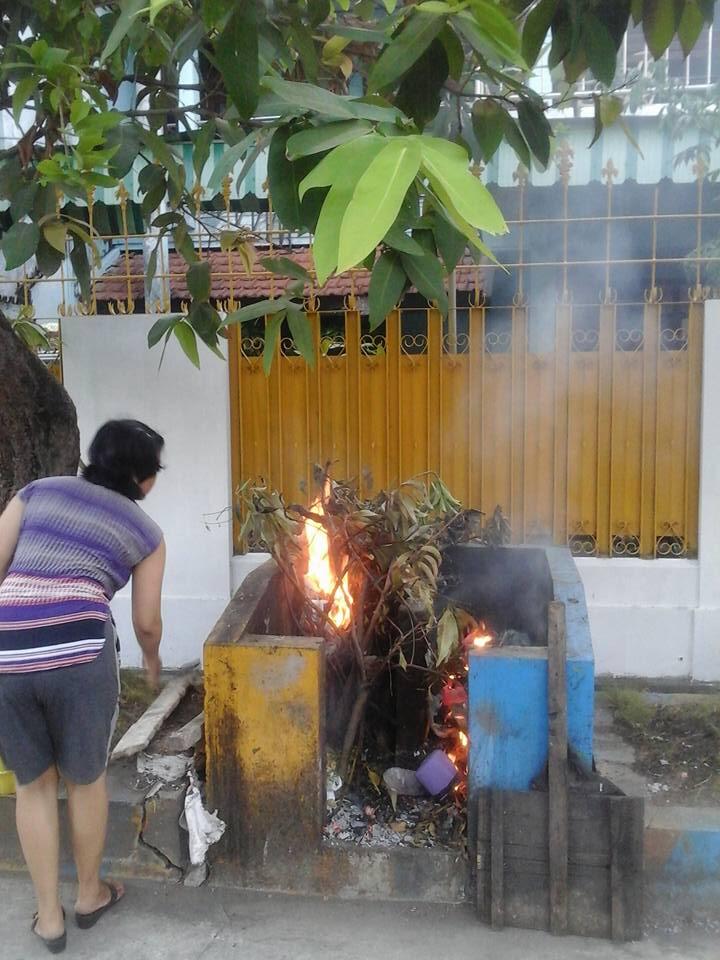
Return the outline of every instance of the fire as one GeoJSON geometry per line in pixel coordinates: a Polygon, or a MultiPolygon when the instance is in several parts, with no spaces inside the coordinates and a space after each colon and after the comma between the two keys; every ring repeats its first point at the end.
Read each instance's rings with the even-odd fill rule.
{"type": "Polygon", "coordinates": [[[468,737],[463,731],[459,731],[459,741],[463,749],[467,749],[468,743],[468,737]]]}
{"type": "MultiPolygon", "coordinates": [[[[308,550],[308,567],[305,578],[306,587],[325,600],[333,600],[328,616],[331,622],[340,630],[350,625],[352,613],[352,599],[350,595],[347,572],[340,583],[333,567],[330,554],[328,532],[322,523],[306,518],[305,523],[305,534],[308,550]]],[[[318,497],[311,505],[311,512],[325,516],[325,510],[322,498],[318,497]]]]}
{"type": "Polygon", "coordinates": [[[494,640],[492,635],[484,623],[481,622],[478,627],[467,635],[464,639],[464,644],[467,649],[473,648],[478,649],[482,649],[494,640]]]}

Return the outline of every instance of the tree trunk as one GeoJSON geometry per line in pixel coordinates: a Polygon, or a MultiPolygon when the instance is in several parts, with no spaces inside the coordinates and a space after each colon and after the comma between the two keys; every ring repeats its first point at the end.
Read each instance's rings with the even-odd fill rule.
{"type": "Polygon", "coordinates": [[[37,478],[52,475],[75,475],[79,462],[79,435],[75,407],[67,392],[44,365],[13,332],[9,323],[0,310],[0,511],[20,487],[37,478]]]}

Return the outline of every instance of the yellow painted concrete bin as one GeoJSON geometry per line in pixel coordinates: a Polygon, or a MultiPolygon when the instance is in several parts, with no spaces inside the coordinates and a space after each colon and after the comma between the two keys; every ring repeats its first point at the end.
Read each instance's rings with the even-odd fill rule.
{"type": "Polygon", "coordinates": [[[1,757],[0,758],[0,796],[6,796],[14,794],[16,789],[14,774],[6,768],[1,757]]]}

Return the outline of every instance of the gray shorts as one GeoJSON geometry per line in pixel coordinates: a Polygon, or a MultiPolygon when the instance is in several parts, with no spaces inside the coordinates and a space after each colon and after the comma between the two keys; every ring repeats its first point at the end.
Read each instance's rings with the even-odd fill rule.
{"type": "Polygon", "coordinates": [[[119,696],[119,677],[115,630],[109,620],[104,647],[96,659],[88,663],[25,674],[0,674],[0,754],[20,785],[27,785],[55,765],[63,778],[75,784],[89,784],[98,779],[107,765],[109,747],[117,716],[119,696]]]}

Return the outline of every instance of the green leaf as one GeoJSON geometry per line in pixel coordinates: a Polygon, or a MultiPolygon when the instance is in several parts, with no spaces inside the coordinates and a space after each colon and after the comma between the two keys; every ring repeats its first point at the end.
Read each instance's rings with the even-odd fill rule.
{"type": "Polygon", "coordinates": [[[183,319],[177,323],[172,328],[172,332],[178,341],[184,353],[194,366],[199,369],[200,365],[196,335],[194,331],[187,321],[183,319]]]}
{"type": "Polygon", "coordinates": [[[530,151],[528,145],[515,121],[507,112],[505,115],[505,138],[516,154],[521,163],[528,169],[530,169],[531,163],[530,151]]]}
{"type": "Polygon", "coordinates": [[[265,341],[263,355],[263,368],[266,376],[269,375],[276,350],[279,335],[282,324],[288,310],[284,309],[279,312],[274,314],[267,319],[265,330],[265,341]]]}
{"type": "Polygon", "coordinates": [[[147,338],[148,347],[152,348],[171,331],[175,324],[183,320],[182,314],[174,314],[174,315],[162,317],[155,322],[148,333],[147,338]]]}
{"type": "Polygon", "coordinates": [[[453,271],[463,256],[467,246],[467,237],[454,227],[440,211],[435,211],[433,218],[433,232],[438,250],[448,273],[453,271]]]}
{"type": "Polygon", "coordinates": [[[41,326],[31,321],[20,319],[13,323],[13,332],[20,337],[27,346],[32,349],[48,349],[50,345],[46,334],[41,326]]]}
{"type": "Polygon", "coordinates": [[[383,239],[383,242],[394,249],[412,256],[422,256],[424,253],[424,248],[411,236],[407,234],[403,228],[396,223],[388,230],[383,239]]]}
{"type": "Polygon", "coordinates": [[[670,44],[678,26],[678,6],[674,0],[644,0],[642,22],[644,35],[649,49],[654,59],[659,59],[670,44]]]}
{"type": "Polygon", "coordinates": [[[190,294],[195,301],[205,301],[209,299],[211,292],[211,268],[209,260],[200,260],[192,263],[188,268],[186,275],[186,281],[190,294]]]}
{"type": "Polygon", "coordinates": [[[476,24],[487,37],[488,41],[498,54],[510,62],[520,66],[526,66],[520,52],[520,38],[514,25],[502,11],[492,3],[485,0],[470,0],[470,5],[476,24]]]}
{"type": "Polygon", "coordinates": [[[217,356],[221,359],[226,359],[218,347],[218,330],[221,325],[220,317],[216,309],[207,302],[194,302],[188,314],[187,321],[206,346],[217,356]]]}
{"type": "Polygon", "coordinates": [[[204,168],[209,157],[211,147],[215,137],[215,123],[213,119],[206,120],[196,135],[193,152],[193,168],[195,175],[196,181],[200,182],[204,168]]]}
{"type": "Polygon", "coordinates": [[[395,98],[395,102],[405,115],[412,119],[420,131],[436,118],[440,105],[444,87],[449,76],[449,65],[445,49],[440,39],[435,38],[427,49],[403,77],[395,98]]]}
{"type": "Polygon", "coordinates": [[[180,253],[184,260],[189,265],[198,260],[198,255],[195,249],[193,241],[188,231],[187,225],[184,221],[173,229],[173,238],[176,250],[180,253]]]}
{"type": "Polygon", "coordinates": [[[442,268],[437,258],[429,253],[425,253],[422,258],[408,256],[402,253],[401,258],[402,265],[409,279],[419,292],[429,301],[436,301],[439,309],[445,316],[448,311],[447,294],[445,288],[445,280],[442,268]]]}
{"type": "Polygon", "coordinates": [[[686,0],[681,18],[678,27],[677,32],[685,57],[687,57],[694,47],[702,30],[705,25],[705,19],[703,14],[698,5],[691,0],[686,0]]]}
{"type": "Polygon", "coordinates": [[[214,194],[218,192],[223,180],[245,156],[256,141],[258,135],[254,131],[238,143],[225,150],[213,165],[213,170],[207,186],[209,193],[214,194]]]}
{"type": "Polygon", "coordinates": [[[362,157],[363,161],[369,163],[384,147],[388,140],[378,135],[368,135],[355,142],[348,143],[336,148],[320,161],[308,175],[304,177],[299,186],[299,196],[301,201],[309,190],[321,187],[333,186],[348,178],[348,170],[356,166],[355,157],[362,157]]]}
{"type": "Polygon", "coordinates": [[[298,229],[308,226],[302,202],[302,196],[299,192],[300,183],[309,170],[309,161],[305,158],[295,161],[287,160],[287,144],[293,129],[291,125],[285,125],[277,128],[271,140],[268,155],[268,174],[269,190],[274,210],[285,227],[292,229],[298,229]]]}
{"type": "Polygon", "coordinates": [[[164,168],[171,180],[180,191],[184,186],[185,171],[176,154],[164,140],[151,130],[139,126],[139,131],[141,139],[150,150],[155,163],[164,168]]]}
{"type": "Polygon", "coordinates": [[[315,230],[313,242],[313,256],[318,282],[321,287],[337,267],[340,231],[344,215],[351,200],[357,183],[364,172],[387,142],[383,137],[366,136],[351,144],[347,144],[337,148],[325,157],[314,171],[300,183],[301,195],[317,186],[333,185],[324,200],[315,230]]]}
{"type": "Polygon", "coordinates": [[[488,232],[497,234],[507,232],[506,223],[494,199],[487,189],[468,169],[468,158],[464,149],[458,145],[436,138],[421,137],[420,140],[422,152],[422,166],[436,192],[440,192],[448,197],[461,216],[473,226],[488,232]]]}
{"type": "Polygon", "coordinates": [[[215,57],[228,93],[242,120],[250,120],[259,100],[259,71],[258,28],[255,3],[235,3],[233,12],[224,29],[215,42],[215,57]]]}
{"type": "Polygon", "coordinates": [[[394,309],[400,300],[406,285],[406,276],[397,253],[392,252],[385,252],[378,258],[372,270],[369,287],[369,315],[370,329],[373,330],[383,323],[390,311],[394,309]]]}
{"type": "Polygon", "coordinates": [[[461,78],[465,63],[465,56],[461,41],[450,25],[447,24],[440,33],[438,38],[444,47],[448,63],[449,74],[457,83],[461,78]]]}
{"type": "Polygon", "coordinates": [[[273,93],[284,103],[298,108],[303,112],[317,113],[321,115],[338,119],[361,118],[381,122],[393,122],[399,115],[399,111],[391,106],[338,96],[320,87],[307,83],[287,81],[274,77],[265,77],[262,82],[262,86],[273,93]]]}
{"type": "Polygon", "coordinates": [[[604,95],[599,97],[599,109],[603,127],[611,126],[621,115],[623,108],[623,101],[621,97],[613,95],[604,95]]]}
{"type": "Polygon", "coordinates": [[[151,25],[154,25],[157,18],[162,11],[166,7],[176,3],[176,0],[150,0],[150,15],[149,19],[151,25]]]}
{"type": "Polygon", "coordinates": [[[39,184],[37,180],[32,180],[28,181],[23,181],[21,186],[14,193],[11,199],[11,203],[10,210],[13,221],[19,221],[33,210],[36,197],[39,188],[39,184]]]}
{"type": "Polygon", "coordinates": [[[289,38],[297,51],[299,55],[306,78],[315,81],[318,75],[319,61],[312,33],[299,19],[294,18],[290,31],[289,38]]]}
{"type": "Polygon", "coordinates": [[[18,81],[12,96],[12,106],[13,118],[16,124],[19,123],[21,115],[37,85],[38,78],[34,73],[29,76],[24,77],[18,81]]]}
{"type": "Polygon", "coordinates": [[[351,200],[343,217],[340,230],[337,270],[341,272],[356,265],[381,241],[396,219],[407,191],[418,173],[421,159],[420,147],[416,138],[410,137],[390,139],[357,182],[351,200]]]}
{"type": "Polygon", "coordinates": [[[120,0],[120,12],[99,59],[102,64],[115,52],[127,35],[135,20],[146,7],[147,0],[120,0]]]}
{"type": "Polygon", "coordinates": [[[530,12],[525,21],[522,34],[522,53],[524,59],[529,66],[535,65],[549,31],[559,0],[542,0],[530,12]]]}
{"type": "Polygon", "coordinates": [[[70,255],[71,264],[75,272],[75,276],[80,288],[81,298],[86,304],[90,303],[92,295],[90,267],[87,254],[87,248],[85,243],[78,235],[73,239],[73,244],[70,255]]]}
{"type": "Polygon", "coordinates": [[[10,228],[2,237],[0,244],[5,260],[5,270],[13,270],[27,262],[34,255],[40,239],[40,232],[38,226],[33,223],[18,222],[13,224],[10,228]]]}
{"type": "Polygon", "coordinates": [[[43,227],[43,236],[47,243],[64,256],[67,234],[67,225],[61,221],[53,221],[46,223],[43,227]]]}
{"type": "Polygon", "coordinates": [[[370,71],[368,82],[368,92],[376,92],[389,86],[411,68],[442,30],[445,26],[446,21],[444,16],[419,12],[415,12],[408,18],[404,27],[386,48],[370,71]]]}
{"type": "Polygon", "coordinates": [[[585,50],[589,66],[596,78],[607,87],[611,86],[615,76],[617,61],[617,53],[613,39],[609,32],[600,19],[589,12],[585,17],[585,26],[583,36],[585,50]]]}
{"type": "Polygon", "coordinates": [[[436,665],[439,666],[444,662],[449,659],[460,643],[460,633],[456,619],[452,610],[448,607],[443,613],[438,622],[437,635],[437,648],[436,665]]]}
{"type": "Polygon", "coordinates": [[[144,286],[144,292],[146,300],[152,294],[152,285],[154,281],[157,269],[158,251],[159,241],[151,252],[145,267],[144,286]]]}
{"type": "Polygon", "coordinates": [[[59,252],[48,244],[44,239],[40,239],[35,255],[37,266],[43,276],[50,277],[54,275],[59,269],[64,259],[64,255],[59,252]]]}
{"type": "Polygon", "coordinates": [[[527,143],[535,156],[545,169],[548,165],[550,154],[550,140],[552,136],[552,129],[546,117],[541,105],[524,98],[518,105],[518,120],[520,128],[527,143]]]}
{"type": "Polygon", "coordinates": [[[132,121],[122,123],[108,132],[105,142],[107,146],[117,148],[108,165],[108,173],[119,180],[129,173],[139,153],[140,145],[140,132],[139,125],[132,121]]]}
{"type": "Polygon", "coordinates": [[[516,34],[517,41],[515,50],[509,49],[479,25],[475,17],[465,9],[455,16],[454,25],[457,30],[480,56],[489,59],[507,61],[524,69],[526,65],[519,50],[519,39],[516,34]]]}
{"type": "Polygon", "coordinates": [[[315,345],[311,326],[306,315],[302,309],[293,307],[287,310],[287,318],[294,343],[299,353],[303,357],[310,367],[314,367],[315,363],[315,345]]]}
{"type": "Polygon", "coordinates": [[[489,99],[479,99],[474,102],[472,109],[472,126],[480,148],[482,158],[486,163],[490,161],[499,148],[505,134],[506,112],[496,101],[489,99]]]}
{"type": "Polygon", "coordinates": [[[369,121],[358,119],[333,122],[302,130],[290,136],[287,142],[287,155],[290,160],[327,151],[372,132],[373,128],[369,121]]]}
{"type": "Polygon", "coordinates": [[[235,323],[239,324],[266,316],[270,316],[280,311],[287,310],[291,303],[287,298],[281,297],[273,299],[264,299],[243,307],[226,315],[224,323],[227,325],[235,323]]]}
{"type": "Polygon", "coordinates": [[[260,263],[270,272],[277,276],[290,277],[303,281],[309,281],[311,278],[309,273],[297,262],[287,257],[281,256],[275,257],[266,257],[260,258],[260,263]]]}

